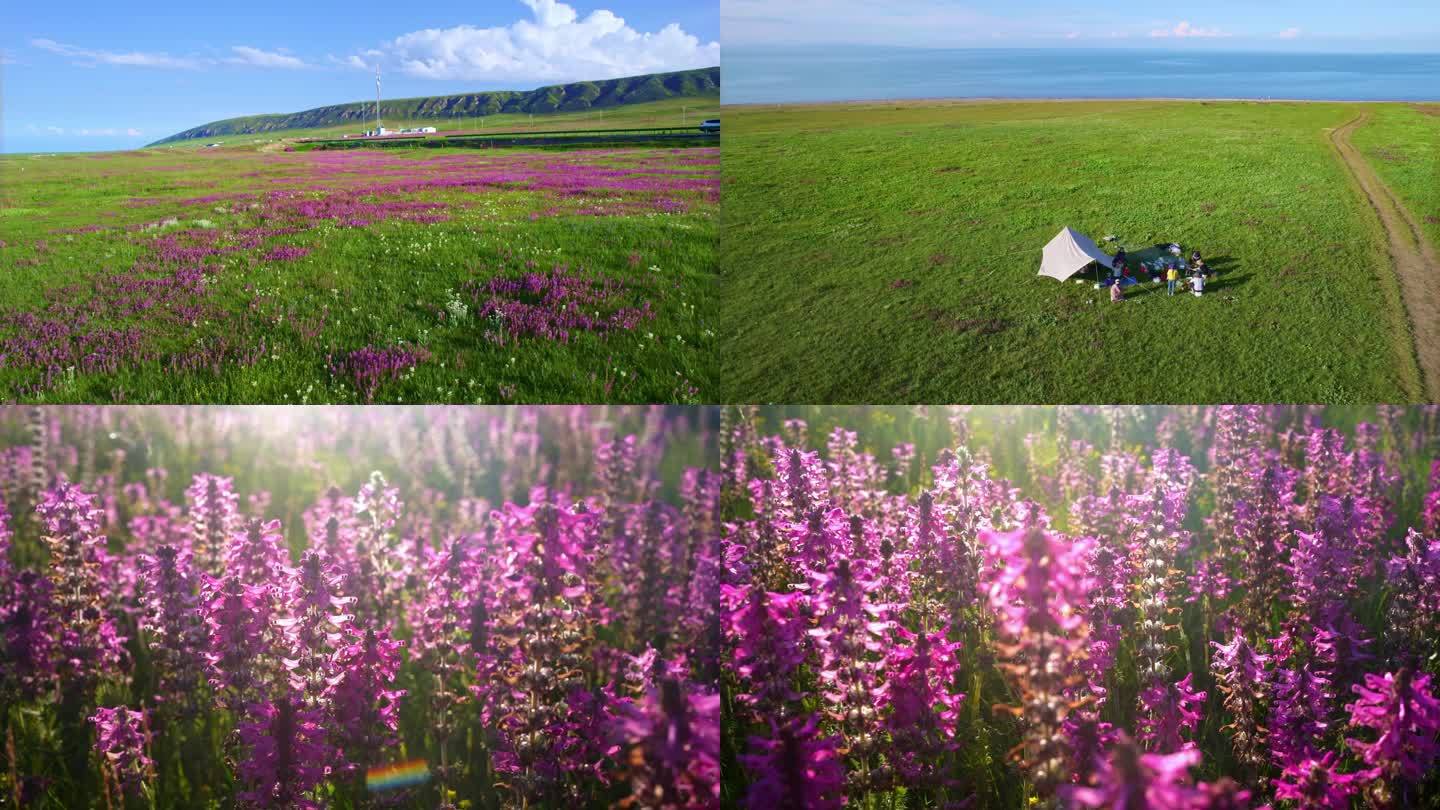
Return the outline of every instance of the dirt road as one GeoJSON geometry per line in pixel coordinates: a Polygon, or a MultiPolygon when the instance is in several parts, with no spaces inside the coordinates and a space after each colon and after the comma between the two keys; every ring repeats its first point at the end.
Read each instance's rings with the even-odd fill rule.
{"type": "Polygon", "coordinates": [[[1417,220],[1383,183],[1349,139],[1350,134],[1369,118],[1369,113],[1362,113],[1353,120],[1332,131],[1330,137],[1336,149],[1381,220],[1386,232],[1388,253],[1398,278],[1413,335],[1427,402],[1440,402],[1440,256],[1426,238],[1417,220]]]}

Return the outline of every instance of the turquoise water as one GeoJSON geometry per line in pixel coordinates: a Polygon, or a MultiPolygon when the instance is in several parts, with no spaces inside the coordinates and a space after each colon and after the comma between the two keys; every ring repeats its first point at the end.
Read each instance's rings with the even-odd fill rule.
{"type": "Polygon", "coordinates": [[[838,46],[775,47],[747,46],[724,49],[722,98],[725,103],[772,103],[881,99],[994,97],[1017,98],[1121,98],[1142,97],[1440,101],[1440,54],[1340,54],[1180,52],[1157,50],[947,50],[838,46]]]}

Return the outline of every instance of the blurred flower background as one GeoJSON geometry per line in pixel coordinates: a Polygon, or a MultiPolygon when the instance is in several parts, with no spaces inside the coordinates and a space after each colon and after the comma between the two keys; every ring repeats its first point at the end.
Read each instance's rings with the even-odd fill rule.
{"type": "Polygon", "coordinates": [[[339,807],[713,807],[719,805],[719,485],[713,408],[241,408],[9,407],[0,418],[0,805],[26,807],[339,807]]]}
{"type": "Polygon", "coordinates": [[[726,407],[721,418],[724,669],[722,680],[725,798],[747,808],[1031,808],[1440,807],[1440,407],[726,407]]]}

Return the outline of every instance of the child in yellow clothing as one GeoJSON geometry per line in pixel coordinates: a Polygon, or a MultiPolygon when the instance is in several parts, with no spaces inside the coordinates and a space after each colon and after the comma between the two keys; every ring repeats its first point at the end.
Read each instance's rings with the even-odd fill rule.
{"type": "Polygon", "coordinates": [[[1168,269],[1167,276],[1168,295],[1174,296],[1180,276],[1178,268],[1172,266],[1168,269]]]}

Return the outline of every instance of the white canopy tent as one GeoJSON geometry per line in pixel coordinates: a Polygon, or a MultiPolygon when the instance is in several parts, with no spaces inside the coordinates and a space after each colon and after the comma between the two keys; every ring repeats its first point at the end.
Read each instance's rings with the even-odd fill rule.
{"type": "Polygon", "coordinates": [[[1112,258],[1097,246],[1092,239],[1075,231],[1067,226],[1044,247],[1040,275],[1064,281],[1096,261],[1106,268],[1110,266],[1112,258]]]}

